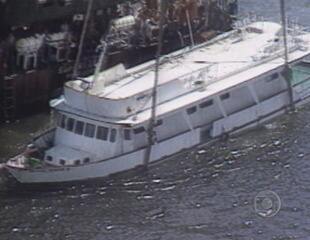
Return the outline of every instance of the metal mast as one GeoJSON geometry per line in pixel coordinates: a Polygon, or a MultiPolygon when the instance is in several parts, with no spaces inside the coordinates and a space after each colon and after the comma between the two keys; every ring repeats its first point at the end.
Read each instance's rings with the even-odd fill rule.
{"type": "Polygon", "coordinates": [[[159,73],[160,59],[162,50],[163,42],[162,44],[163,36],[163,30],[165,11],[164,7],[163,0],[160,0],[159,5],[160,16],[159,27],[158,44],[156,56],[155,67],[155,76],[153,88],[152,93],[151,117],[149,121],[148,130],[147,128],[148,138],[148,145],[145,152],[144,159],[144,166],[147,167],[150,161],[152,147],[155,142],[156,134],[154,130],[154,127],[156,123],[156,116],[157,94],[157,90],[159,78],[159,73]]]}
{"type": "Polygon", "coordinates": [[[76,78],[78,75],[78,70],[80,62],[80,59],[82,54],[83,46],[85,38],[85,37],[87,30],[88,24],[90,17],[92,9],[93,3],[94,0],[89,0],[88,5],[88,6],[85,18],[81,35],[81,38],[79,44],[78,51],[74,67],[73,72],[73,78],[76,78]]]}
{"type": "Polygon", "coordinates": [[[291,70],[289,64],[289,54],[287,36],[287,22],[286,13],[285,0],[280,0],[281,15],[282,27],[283,34],[284,54],[284,59],[285,61],[284,70],[283,74],[286,81],[287,82],[288,90],[290,105],[290,109],[293,110],[294,110],[295,106],[294,107],[293,91],[291,81],[291,70]]]}

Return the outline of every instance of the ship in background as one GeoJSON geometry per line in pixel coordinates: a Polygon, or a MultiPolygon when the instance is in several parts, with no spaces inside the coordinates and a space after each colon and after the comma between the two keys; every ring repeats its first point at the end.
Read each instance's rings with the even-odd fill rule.
{"type": "MultiPolygon", "coordinates": [[[[64,83],[71,78],[77,55],[86,12],[89,6],[89,1],[77,0],[17,0],[0,0],[0,119],[10,120],[46,108],[48,101],[54,90],[62,87],[64,83]]],[[[98,47],[101,43],[102,36],[107,36],[108,48],[107,57],[103,69],[108,68],[122,61],[128,68],[144,62],[153,58],[156,50],[159,25],[158,6],[158,1],[154,0],[126,1],[113,1],[94,0],[89,19],[77,72],[80,77],[86,76],[93,72],[99,55],[98,47]]],[[[164,34],[164,54],[186,46],[193,42],[198,43],[211,39],[220,33],[231,29],[233,17],[237,12],[237,0],[169,0],[169,9],[167,13],[164,34]],[[191,38],[190,28],[194,34],[191,38]]]]}

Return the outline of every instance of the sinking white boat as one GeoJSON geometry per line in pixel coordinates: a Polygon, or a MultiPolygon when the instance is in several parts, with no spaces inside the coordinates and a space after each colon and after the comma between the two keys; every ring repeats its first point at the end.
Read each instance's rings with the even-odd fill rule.
{"type": "MultiPolygon", "coordinates": [[[[161,59],[157,92],[157,109],[155,129],[157,142],[151,148],[150,163],[164,159],[183,150],[191,148],[227,134],[235,133],[258,125],[286,112],[292,104],[298,106],[310,100],[310,33],[300,31],[290,30],[288,36],[288,45],[290,74],[284,72],[285,66],[281,24],[270,22],[256,22],[224,34],[211,41],[192,48],[187,48],[166,56],[161,59]]],[[[64,94],[61,98],[51,101],[57,126],[36,139],[25,152],[9,160],[4,168],[21,183],[50,183],[76,181],[102,177],[131,169],[144,164],[145,152],[148,146],[147,126],[151,115],[151,103],[155,62],[149,62],[127,70],[122,64],[102,72],[93,82],[94,76],[69,82],[65,85],[64,94]]]]}

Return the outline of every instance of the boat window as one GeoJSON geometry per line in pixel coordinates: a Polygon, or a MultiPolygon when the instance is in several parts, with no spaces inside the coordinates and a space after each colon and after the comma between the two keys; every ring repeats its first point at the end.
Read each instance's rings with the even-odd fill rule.
{"type": "Polygon", "coordinates": [[[80,163],[80,160],[75,160],[74,164],[76,165],[80,165],[81,161],[80,163]]]}
{"type": "Polygon", "coordinates": [[[87,123],[86,125],[85,132],[85,136],[92,138],[94,137],[95,131],[95,125],[87,123]]]}
{"type": "Polygon", "coordinates": [[[200,108],[205,108],[213,105],[213,100],[211,99],[212,100],[208,100],[204,102],[203,102],[200,104],[199,105],[200,108]]]}
{"type": "Polygon", "coordinates": [[[70,118],[67,119],[66,129],[69,131],[73,131],[74,125],[74,119],[70,118]]]}
{"type": "Polygon", "coordinates": [[[61,128],[65,128],[66,122],[66,116],[64,115],[62,115],[61,122],[61,128]]]}
{"type": "Polygon", "coordinates": [[[61,166],[62,165],[65,165],[66,163],[66,161],[62,159],[61,158],[59,162],[61,166]]]}
{"type": "Polygon", "coordinates": [[[130,129],[124,129],[124,139],[127,140],[131,140],[131,133],[130,129]]]}
{"type": "Polygon", "coordinates": [[[226,94],[222,94],[220,97],[221,100],[226,100],[230,98],[230,93],[224,93],[226,94]]]}
{"type": "Polygon", "coordinates": [[[155,125],[156,127],[162,125],[163,124],[163,120],[161,119],[157,120],[157,121],[155,125]]]}
{"type": "Polygon", "coordinates": [[[143,133],[145,130],[145,129],[143,126],[135,129],[134,128],[134,133],[137,134],[143,133]]]}
{"type": "Polygon", "coordinates": [[[76,122],[75,133],[81,135],[82,135],[84,130],[84,122],[80,121],[78,121],[76,122]]]}
{"type": "Polygon", "coordinates": [[[115,142],[116,140],[116,136],[117,132],[116,129],[112,129],[111,131],[110,138],[110,142],[115,142]]]}
{"type": "Polygon", "coordinates": [[[279,78],[279,74],[277,73],[273,73],[273,74],[269,76],[266,78],[266,82],[273,82],[271,81],[275,80],[279,78]]]}
{"type": "Polygon", "coordinates": [[[187,115],[188,113],[189,115],[195,113],[197,111],[197,107],[196,106],[192,106],[194,107],[189,108],[185,111],[187,111],[187,115]]]}
{"type": "Polygon", "coordinates": [[[84,158],[84,163],[89,163],[90,162],[90,158],[84,158]]]}
{"type": "Polygon", "coordinates": [[[102,140],[107,140],[108,136],[109,129],[105,127],[98,126],[97,131],[96,138],[102,140]]]}
{"type": "Polygon", "coordinates": [[[53,159],[53,157],[51,156],[47,156],[46,159],[48,161],[52,161],[53,159]]]}
{"type": "Polygon", "coordinates": [[[56,125],[60,127],[61,127],[62,117],[63,115],[58,112],[55,112],[55,117],[56,125]]]}

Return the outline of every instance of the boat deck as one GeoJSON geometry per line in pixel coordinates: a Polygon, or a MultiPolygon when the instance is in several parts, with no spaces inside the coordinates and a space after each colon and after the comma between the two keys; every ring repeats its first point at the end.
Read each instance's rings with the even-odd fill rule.
{"type": "MultiPolygon", "coordinates": [[[[160,72],[159,85],[178,79],[182,80],[183,77],[194,72],[202,69],[206,69],[206,75],[207,81],[211,81],[215,79],[219,79],[227,75],[233,74],[234,72],[249,68],[249,67],[258,62],[253,59],[258,56],[263,55],[267,47],[272,48],[280,43],[275,42],[276,34],[282,29],[279,24],[268,22],[260,22],[248,27],[248,30],[243,29],[244,33],[234,34],[230,37],[219,41],[209,46],[199,46],[194,50],[174,58],[164,57],[164,62],[160,66],[160,72]]],[[[154,66],[145,70],[134,73],[135,69],[128,69],[128,76],[122,80],[108,86],[100,92],[97,89],[98,96],[113,99],[127,98],[149,90],[153,87],[154,77],[154,66]]]]}

